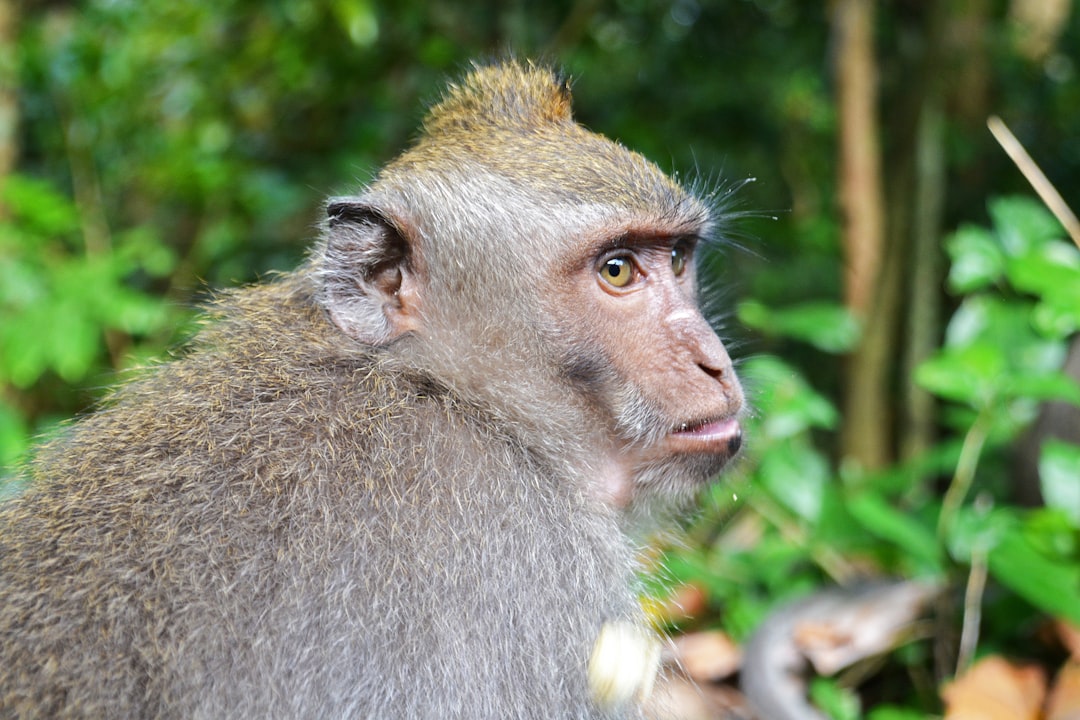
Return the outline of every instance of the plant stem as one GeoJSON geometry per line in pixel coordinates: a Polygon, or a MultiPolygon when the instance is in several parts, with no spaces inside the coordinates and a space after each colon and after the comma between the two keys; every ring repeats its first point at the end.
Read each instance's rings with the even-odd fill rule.
{"type": "Polygon", "coordinates": [[[959,677],[970,665],[977,648],[981,621],[981,604],[988,573],[986,548],[980,544],[972,550],[971,566],[965,591],[962,629],[956,665],[955,675],[959,677]]]}
{"type": "Polygon", "coordinates": [[[946,534],[951,527],[959,510],[973,483],[977,466],[990,429],[991,413],[989,406],[981,410],[965,437],[955,472],[943,501],[937,527],[937,534],[939,541],[944,542],[946,534]]]}

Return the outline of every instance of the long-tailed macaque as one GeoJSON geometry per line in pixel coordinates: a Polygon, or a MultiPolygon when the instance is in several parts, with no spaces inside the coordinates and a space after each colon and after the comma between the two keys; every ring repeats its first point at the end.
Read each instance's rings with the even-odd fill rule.
{"type": "Polygon", "coordinates": [[[590,692],[587,667],[599,632],[611,623],[642,623],[625,518],[656,502],[689,499],[739,450],[743,396],[728,355],[696,305],[695,248],[716,237],[719,215],[644,158],[574,123],[567,82],[546,68],[513,61],[475,68],[428,112],[419,139],[357,195],[329,200],[325,231],[307,263],[290,275],[219,297],[188,354],[125,383],[102,407],[35,454],[27,489],[0,509],[0,718],[555,718],[636,717],[636,704],[604,704],[590,692]]]}

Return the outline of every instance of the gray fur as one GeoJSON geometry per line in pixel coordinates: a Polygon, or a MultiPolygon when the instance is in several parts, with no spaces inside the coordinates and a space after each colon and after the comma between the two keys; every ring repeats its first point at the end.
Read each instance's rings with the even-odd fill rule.
{"type": "Polygon", "coordinates": [[[190,356],[123,390],[110,407],[78,424],[68,441],[43,451],[37,468],[49,477],[3,511],[0,537],[2,665],[0,706],[5,716],[156,717],[586,717],[583,664],[601,622],[634,611],[626,589],[630,561],[613,516],[599,512],[568,482],[558,482],[544,460],[501,431],[485,413],[429,381],[383,365],[340,339],[313,305],[310,275],[301,276],[224,301],[219,319],[190,356]],[[302,352],[282,352],[283,337],[302,352]],[[250,311],[278,307],[276,316],[250,311]]]}

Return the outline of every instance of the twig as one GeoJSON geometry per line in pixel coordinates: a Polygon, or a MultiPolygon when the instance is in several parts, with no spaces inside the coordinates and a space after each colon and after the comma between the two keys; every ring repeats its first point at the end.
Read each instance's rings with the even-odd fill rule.
{"type": "Polygon", "coordinates": [[[938,537],[943,543],[972,484],[980,456],[990,430],[991,420],[989,410],[982,409],[965,436],[955,472],[943,499],[937,527],[938,537]]]}
{"type": "Polygon", "coordinates": [[[841,554],[827,547],[818,547],[813,543],[808,543],[806,533],[797,523],[786,518],[785,513],[762,492],[749,494],[749,504],[768,522],[774,525],[785,539],[801,546],[808,546],[811,559],[836,583],[842,585],[850,583],[856,575],[854,568],[841,554]]]}
{"type": "Polygon", "coordinates": [[[958,652],[955,675],[959,677],[970,665],[978,644],[981,620],[982,600],[988,574],[986,549],[981,544],[973,549],[971,557],[971,566],[965,591],[962,629],[958,652]]]}
{"type": "Polygon", "coordinates": [[[1017,166],[1045,204],[1062,225],[1075,244],[1080,248],[1080,222],[1063,198],[1018,140],[998,116],[990,116],[987,121],[987,126],[997,141],[1017,166]]]}

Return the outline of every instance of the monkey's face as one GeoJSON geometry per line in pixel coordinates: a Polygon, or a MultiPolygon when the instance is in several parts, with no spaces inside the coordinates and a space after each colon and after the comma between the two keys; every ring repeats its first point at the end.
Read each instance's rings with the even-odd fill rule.
{"type": "Polygon", "coordinates": [[[690,495],[718,473],[742,445],[739,418],[744,396],[726,350],[698,308],[695,275],[695,252],[701,239],[694,231],[672,233],[670,227],[640,223],[582,244],[584,250],[554,275],[560,288],[561,326],[570,333],[562,343],[567,356],[566,375],[593,408],[607,438],[600,489],[619,505],[630,503],[643,494],[690,495]]]}
{"type": "Polygon", "coordinates": [[[629,505],[644,495],[691,496],[738,452],[743,395],[726,351],[698,309],[694,273],[694,249],[709,233],[711,215],[706,206],[643,157],[574,123],[570,112],[568,87],[543,69],[477,73],[428,113],[420,141],[384,169],[363,196],[332,201],[325,253],[320,266],[326,309],[339,328],[355,340],[430,376],[498,418],[533,449],[600,477],[598,493],[618,505],[629,505]]]}

